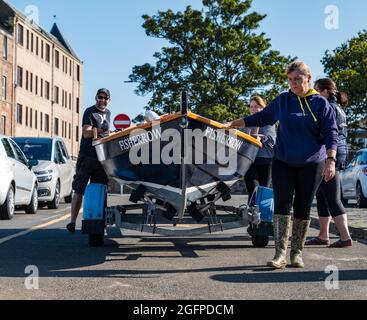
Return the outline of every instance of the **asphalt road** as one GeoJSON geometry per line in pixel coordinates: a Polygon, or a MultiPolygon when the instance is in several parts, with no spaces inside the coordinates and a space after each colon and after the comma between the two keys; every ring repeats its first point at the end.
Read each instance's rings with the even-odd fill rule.
{"type": "MultiPolygon", "coordinates": [[[[181,300],[190,299],[200,300],[204,299],[223,300],[238,299],[242,300],[263,299],[343,299],[367,299],[367,245],[357,242],[352,249],[330,249],[322,247],[307,248],[304,254],[306,268],[302,270],[288,268],[283,271],[272,271],[264,265],[274,254],[273,242],[265,249],[252,248],[251,239],[243,228],[217,234],[191,237],[167,237],[123,230],[124,238],[110,238],[102,248],[90,248],[87,244],[87,238],[79,232],[74,235],[67,234],[65,226],[69,218],[70,209],[69,205],[62,205],[58,211],[42,210],[35,216],[29,216],[19,212],[12,221],[0,221],[0,299],[111,299],[115,300],[140,299],[158,300],[167,299],[181,300]],[[339,271],[332,274],[338,278],[339,282],[325,282],[329,274],[324,270],[335,267],[339,271]],[[27,266],[37,266],[39,273],[38,283],[35,279],[27,278],[30,272],[34,275],[34,269],[28,270],[27,266]]],[[[310,236],[316,234],[316,229],[311,229],[310,236]]]]}

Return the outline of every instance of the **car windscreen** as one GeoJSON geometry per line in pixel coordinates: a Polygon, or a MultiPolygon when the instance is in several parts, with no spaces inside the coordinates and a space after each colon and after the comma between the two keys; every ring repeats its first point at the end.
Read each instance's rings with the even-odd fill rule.
{"type": "Polygon", "coordinates": [[[23,141],[15,139],[14,139],[19,146],[22,150],[25,155],[28,159],[29,160],[38,160],[51,161],[52,157],[51,156],[52,149],[52,145],[51,141],[23,141]]]}

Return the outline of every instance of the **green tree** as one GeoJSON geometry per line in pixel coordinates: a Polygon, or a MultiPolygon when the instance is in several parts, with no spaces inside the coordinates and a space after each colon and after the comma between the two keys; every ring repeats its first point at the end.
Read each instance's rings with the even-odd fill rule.
{"type": "Polygon", "coordinates": [[[148,63],[141,66],[135,66],[132,73],[129,77],[131,81],[138,84],[136,91],[137,95],[153,95],[145,109],[152,109],[161,113],[165,113],[179,110],[180,94],[181,90],[188,90],[190,97],[190,108],[197,113],[219,121],[235,119],[247,113],[246,103],[251,95],[259,91],[268,99],[272,99],[281,91],[287,88],[285,66],[294,60],[290,57],[284,57],[277,51],[271,50],[270,39],[266,38],[264,33],[256,32],[260,23],[266,16],[250,11],[252,0],[203,0],[203,11],[198,11],[188,6],[185,11],[175,13],[170,10],[161,12],[152,17],[143,15],[144,22],[143,26],[148,36],[167,40],[169,46],[163,47],[160,52],[155,53],[156,64],[152,65],[148,63]]]}
{"type": "Polygon", "coordinates": [[[367,114],[366,112],[367,108],[367,32],[365,29],[355,37],[344,43],[342,45],[331,52],[327,51],[322,61],[327,75],[335,81],[340,91],[345,91],[348,95],[350,104],[346,111],[348,116],[349,123],[352,128],[361,128],[366,126],[367,114]]]}

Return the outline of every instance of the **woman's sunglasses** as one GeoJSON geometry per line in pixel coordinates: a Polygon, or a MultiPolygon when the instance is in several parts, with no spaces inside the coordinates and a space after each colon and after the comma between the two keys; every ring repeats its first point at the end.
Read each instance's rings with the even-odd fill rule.
{"type": "Polygon", "coordinates": [[[109,97],[100,96],[96,97],[99,99],[97,100],[107,100],[105,101],[109,100],[109,97]]]}

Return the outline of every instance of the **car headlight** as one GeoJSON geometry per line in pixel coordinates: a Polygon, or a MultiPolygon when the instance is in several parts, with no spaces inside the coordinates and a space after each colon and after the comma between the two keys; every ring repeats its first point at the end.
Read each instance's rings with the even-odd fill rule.
{"type": "Polygon", "coordinates": [[[52,174],[53,172],[53,170],[50,170],[46,171],[41,171],[35,172],[37,171],[33,172],[37,175],[41,175],[52,174]]]}
{"type": "Polygon", "coordinates": [[[48,175],[48,176],[37,177],[38,181],[38,182],[42,183],[43,182],[47,182],[51,181],[53,177],[52,175],[48,175]]]}

